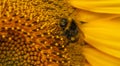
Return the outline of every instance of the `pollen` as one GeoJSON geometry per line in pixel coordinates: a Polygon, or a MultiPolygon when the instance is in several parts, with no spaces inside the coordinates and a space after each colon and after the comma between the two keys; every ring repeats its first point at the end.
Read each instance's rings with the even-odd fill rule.
{"type": "Polygon", "coordinates": [[[3,66],[70,66],[72,65],[69,58],[71,57],[69,53],[71,53],[70,52],[66,50],[70,48],[67,48],[68,42],[69,44],[67,37],[61,34],[63,32],[61,27],[59,26],[59,22],[61,18],[68,17],[75,11],[75,8],[67,4],[66,0],[30,0],[1,0],[0,3],[0,66],[2,65],[3,66]]]}

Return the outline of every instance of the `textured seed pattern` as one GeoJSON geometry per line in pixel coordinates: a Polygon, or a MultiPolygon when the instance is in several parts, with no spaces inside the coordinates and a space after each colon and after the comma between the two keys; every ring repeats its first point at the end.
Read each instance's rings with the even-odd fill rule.
{"type": "Polygon", "coordinates": [[[67,4],[65,0],[0,0],[0,66],[70,66],[70,60],[68,52],[66,46],[68,42],[68,39],[64,36],[61,35],[62,31],[62,29],[59,24],[59,22],[61,18],[70,16],[75,10],[74,8],[67,4]]]}

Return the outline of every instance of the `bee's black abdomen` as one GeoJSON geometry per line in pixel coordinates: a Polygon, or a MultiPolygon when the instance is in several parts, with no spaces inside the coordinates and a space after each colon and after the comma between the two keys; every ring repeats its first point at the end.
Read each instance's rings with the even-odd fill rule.
{"type": "Polygon", "coordinates": [[[70,23],[66,18],[62,18],[60,22],[60,26],[63,30],[63,35],[66,36],[67,39],[71,42],[75,42],[79,39],[75,37],[77,36],[79,31],[77,26],[74,20],[72,19],[70,23]],[[68,21],[70,24],[71,25],[68,25],[68,21]],[[75,40],[72,39],[73,37],[74,39],[75,40]],[[66,28],[67,28],[67,29],[66,30],[66,28]]]}
{"type": "Polygon", "coordinates": [[[70,29],[69,31],[68,29],[64,31],[64,35],[69,39],[71,38],[72,34],[70,31],[70,29]]]}
{"type": "Polygon", "coordinates": [[[78,28],[74,20],[73,19],[69,28],[70,32],[72,35],[72,36],[76,36],[78,33],[78,28]]]}
{"type": "Polygon", "coordinates": [[[69,30],[76,30],[77,28],[77,26],[74,20],[72,20],[71,24],[69,28],[71,29],[69,30]]]}

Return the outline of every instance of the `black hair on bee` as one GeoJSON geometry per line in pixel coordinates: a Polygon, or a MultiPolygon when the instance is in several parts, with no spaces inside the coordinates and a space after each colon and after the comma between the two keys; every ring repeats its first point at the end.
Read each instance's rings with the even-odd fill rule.
{"type": "Polygon", "coordinates": [[[63,30],[64,30],[68,23],[68,20],[66,18],[62,18],[60,22],[60,28],[61,26],[63,30]]]}
{"type": "Polygon", "coordinates": [[[64,18],[62,18],[60,22],[60,26],[63,30],[63,35],[65,35],[69,41],[69,42],[73,42],[72,43],[77,41],[78,39],[78,34],[79,30],[77,25],[76,24],[75,20],[71,19],[71,20],[64,18]]]}

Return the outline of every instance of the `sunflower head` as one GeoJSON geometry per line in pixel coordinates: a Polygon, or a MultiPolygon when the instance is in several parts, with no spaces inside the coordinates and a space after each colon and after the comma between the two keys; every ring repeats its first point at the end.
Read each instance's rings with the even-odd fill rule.
{"type": "Polygon", "coordinates": [[[76,52],[75,50],[78,49],[76,50],[80,49],[81,46],[74,42],[78,42],[79,36],[78,37],[79,30],[74,20],[71,20],[69,21],[68,17],[72,15],[75,10],[76,9],[69,5],[68,4],[65,0],[55,0],[57,1],[49,0],[34,0],[36,1],[28,0],[3,0],[5,1],[0,1],[0,7],[2,7],[2,9],[0,9],[0,51],[0,65],[7,66],[11,65],[24,66],[32,66],[30,65],[38,66],[36,65],[43,66],[61,66],[66,65],[68,66],[78,64],[79,61],[82,62],[82,58],[81,60],[78,60],[76,59],[80,57],[74,54],[79,54],[81,56],[81,51],[78,51],[79,53],[76,52]],[[69,49],[74,48],[74,50],[74,51],[69,49]],[[76,44],[78,47],[76,49],[76,44]],[[75,62],[73,61],[77,61],[77,63],[75,62]]]}

